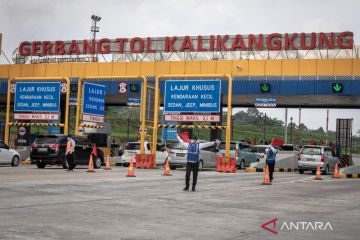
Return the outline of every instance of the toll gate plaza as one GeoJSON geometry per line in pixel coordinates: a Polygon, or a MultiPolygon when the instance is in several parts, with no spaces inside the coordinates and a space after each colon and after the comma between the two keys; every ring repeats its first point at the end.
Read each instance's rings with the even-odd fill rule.
{"type": "Polygon", "coordinates": [[[126,178],[127,169],[120,167],[112,167],[112,171],[98,170],[95,175],[87,173],[85,168],[76,169],[71,173],[55,168],[37,169],[30,165],[17,168],[0,167],[1,192],[0,239],[159,239],[307,239],[356,239],[359,232],[357,222],[360,217],[358,200],[360,196],[359,183],[358,179],[335,179],[330,176],[323,176],[323,181],[314,181],[312,173],[301,175],[295,172],[276,173],[273,185],[269,186],[261,185],[262,173],[250,173],[238,172],[234,174],[225,174],[210,170],[202,171],[199,175],[199,183],[196,192],[182,192],[185,170],[172,171],[172,177],[162,176],[163,169],[150,170],[135,169],[136,178],[126,178]]]}
{"type": "Polygon", "coordinates": [[[328,32],[213,35],[116,38],[96,38],[98,16],[92,15],[92,39],[21,41],[13,54],[13,63],[0,65],[0,108],[2,112],[0,142],[0,239],[184,239],[358,239],[360,214],[360,155],[357,135],[353,131],[356,121],[351,118],[336,118],[336,130],[331,133],[328,128],[329,112],[327,116],[326,135],[322,128],[321,136],[311,142],[302,135],[301,110],[306,109],[360,109],[360,48],[354,43],[354,33],[350,31],[328,32]],[[266,136],[267,116],[259,113],[253,131],[250,125],[241,125],[242,117],[235,119],[236,108],[259,109],[285,109],[285,123],[280,121],[281,137],[274,131],[266,136]],[[195,154],[195,170],[199,172],[198,184],[190,191],[184,187],[185,174],[191,162],[191,154],[195,154]],[[213,144],[193,152],[189,146],[197,134],[199,143],[213,142],[213,144]],[[299,109],[298,123],[288,123],[287,109],[299,109]],[[272,156],[269,151],[275,154],[273,168],[269,162],[272,156]],[[105,55],[112,58],[107,62],[105,55]]]}

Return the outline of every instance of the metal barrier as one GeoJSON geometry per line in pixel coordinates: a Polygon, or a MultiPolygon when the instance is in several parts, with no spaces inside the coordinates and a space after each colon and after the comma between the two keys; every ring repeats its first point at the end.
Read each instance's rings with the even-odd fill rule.
{"type": "Polygon", "coordinates": [[[224,126],[218,126],[202,125],[170,125],[164,124],[160,124],[159,123],[158,128],[180,128],[197,129],[214,129],[212,130],[219,129],[225,129],[228,127],[224,126]]]}
{"type": "Polygon", "coordinates": [[[80,127],[93,128],[99,129],[103,129],[103,126],[98,125],[86,124],[80,124],[80,127]]]}
{"type": "Polygon", "coordinates": [[[227,172],[234,173],[237,171],[237,167],[236,158],[234,157],[228,157],[224,156],[224,157],[219,156],[217,157],[216,158],[216,171],[221,172],[227,172]]]}
{"type": "Polygon", "coordinates": [[[136,168],[148,169],[152,169],[154,166],[154,164],[153,163],[155,158],[153,157],[156,155],[152,154],[136,154],[136,158],[135,156],[136,162],[136,168]]]}

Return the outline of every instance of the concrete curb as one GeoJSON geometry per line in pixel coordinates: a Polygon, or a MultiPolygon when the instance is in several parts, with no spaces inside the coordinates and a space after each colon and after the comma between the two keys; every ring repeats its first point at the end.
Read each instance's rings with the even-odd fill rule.
{"type": "Polygon", "coordinates": [[[351,174],[339,174],[339,178],[343,179],[350,178],[360,178],[360,174],[358,173],[355,173],[351,174]]]}
{"type": "MultiPolygon", "coordinates": [[[[296,172],[299,170],[296,168],[276,168],[275,167],[274,172],[296,172]]],[[[265,169],[259,168],[245,168],[245,172],[263,172],[264,170],[265,169]]]]}
{"type": "Polygon", "coordinates": [[[110,166],[122,166],[122,164],[120,163],[110,163],[110,166]]]}

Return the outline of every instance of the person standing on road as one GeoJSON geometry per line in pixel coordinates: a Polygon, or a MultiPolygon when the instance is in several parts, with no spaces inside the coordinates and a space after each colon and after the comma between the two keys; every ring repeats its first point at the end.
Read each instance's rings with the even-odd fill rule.
{"type": "Polygon", "coordinates": [[[265,151],[267,154],[266,165],[268,166],[269,170],[270,183],[273,179],[273,175],[275,164],[275,162],[277,151],[274,147],[274,145],[272,142],[270,145],[265,151]]]}
{"type": "Polygon", "coordinates": [[[216,144],[220,144],[220,143],[219,139],[214,142],[201,143],[197,143],[197,137],[193,135],[190,140],[190,144],[188,141],[188,137],[183,135],[185,133],[176,136],[178,140],[183,146],[187,148],[187,164],[186,169],[185,186],[184,191],[188,191],[189,189],[190,178],[191,172],[193,173],[192,190],[194,192],[196,186],[199,168],[199,160],[200,150],[209,146],[212,146],[216,144]]]}
{"type": "Polygon", "coordinates": [[[65,152],[66,158],[66,160],[68,164],[68,170],[66,171],[73,171],[75,158],[74,156],[75,146],[75,142],[71,135],[69,135],[67,139],[66,154],[65,152]]]}

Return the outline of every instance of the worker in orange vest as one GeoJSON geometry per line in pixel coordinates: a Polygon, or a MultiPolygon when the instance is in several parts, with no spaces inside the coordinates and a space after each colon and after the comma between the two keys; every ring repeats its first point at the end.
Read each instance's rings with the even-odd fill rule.
{"type": "Polygon", "coordinates": [[[66,171],[73,171],[75,165],[74,164],[75,158],[74,154],[75,150],[75,142],[71,135],[69,135],[67,141],[66,153],[65,153],[67,164],[68,162],[68,170],[66,171]]]}

